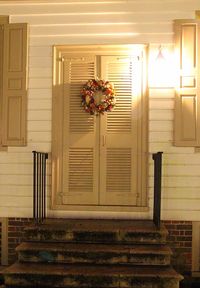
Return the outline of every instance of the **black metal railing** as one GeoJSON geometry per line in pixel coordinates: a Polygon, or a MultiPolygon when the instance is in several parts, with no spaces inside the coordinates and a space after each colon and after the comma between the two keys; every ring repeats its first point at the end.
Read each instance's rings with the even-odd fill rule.
{"type": "Polygon", "coordinates": [[[162,179],[162,156],[163,152],[156,152],[158,153],[154,153],[152,157],[154,161],[154,193],[153,212],[153,221],[157,228],[160,228],[160,224],[161,208],[161,197],[162,179]]]}
{"type": "Polygon", "coordinates": [[[36,222],[42,222],[46,217],[46,162],[48,158],[48,153],[33,151],[33,202],[33,218],[34,218],[36,222]]]}

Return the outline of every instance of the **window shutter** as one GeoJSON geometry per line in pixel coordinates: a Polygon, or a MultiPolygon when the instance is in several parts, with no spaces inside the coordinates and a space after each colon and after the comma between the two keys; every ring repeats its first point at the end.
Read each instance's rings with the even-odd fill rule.
{"type": "Polygon", "coordinates": [[[81,105],[81,101],[80,92],[82,87],[87,81],[87,80],[95,78],[96,72],[96,58],[93,56],[75,57],[66,57],[64,63],[64,100],[63,145],[63,204],[88,204],[92,205],[98,203],[98,156],[96,152],[98,148],[96,125],[96,117],[86,113],[81,105]]]}
{"type": "Polygon", "coordinates": [[[113,83],[116,91],[116,106],[114,110],[105,114],[101,119],[101,153],[100,157],[101,177],[100,184],[101,182],[100,203],[102,205],[125,205],[129,206],[137,204],[137,141],[138,137],[137,114],[137,108],[138,98],[137,91],[135,84],[140,85],[140,80],[135,78],[138,72],[137,65],[138,59],[126,56],[102,56],[101,63],[102,78],[107,80],[113,83]]]}
{"type": "MultiPolygon", "coordinates": [[[[0,24],[8,24],[9,22],[9,16],[3,15],[1,16],[0,17],[0,24]]],[[[2,43],[3,43],[3,42],[2,41],[2,43]]]]}
{"type": "Polygon", "coordinates": [[[200,51],[199,47],[200,41],[200,34],[199,23],[194,20],[176,20],[175,23],[175,40],[179,74],[178,77],[178,86],[176,90],[175,103],[175,110],[174,133],[174,144],[177,146],[199,146],[200,144],[200,100],[200,90],[199,67],[200,51]]]}
{"type": "Polygon", "coordinates": [[[10,146],[22,146],[26,144],[26,132],[27,96],[27,81],[26,77],[27,71],[27,24],[4,24],[4,54],[3,87],[3,140],[2,138],[3,145],[10,146]]]}
{"type": "Polygon", "coordinates": [[[3,93],[3,25],[0,25],[0,147],[2,144],[2,113],[3,101],[2,97],[3,93]]]}

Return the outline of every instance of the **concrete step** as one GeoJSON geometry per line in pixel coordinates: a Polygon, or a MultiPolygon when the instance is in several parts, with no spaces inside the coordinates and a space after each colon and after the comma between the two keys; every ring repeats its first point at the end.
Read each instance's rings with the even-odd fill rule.
{"type": "Polygon", "coordinates": [[[133,243],[154,244],[161,244],[166,243],[167,230],[161,225],[161,229],[157,229],[152,221],[144,220],[146,221],[140,220],[133,221],[129,220],[95,220],[97,219],[90,220],[84,219],[80,220],[70,219],[62,219],[58,220],[54,219],[49,219],[44,223],[40,225],[36,224],[30,226],[25,229],[25,237],[27,241],[45,241],[50,242],[54,241],[65,242],[90,243],[124,243],[129,244],[133,243]]]}
{"type": "Polygon", "coordinates": [[[50,243],[28,242],[24,242],[17,247],[18,256],[19,262],[37,262],[60,263],[76,263],[101,264],[138,265],[170,265],[170,257],[172,253],[170,248],[163,245],[143,245],[130,245],[124,244],[120,245],[116,244],[103,244],[69,243],[50,243]]]}
{"type": "Polygon", "coordinates": [[[179,281],[183,278],[178,274],[170,267],[143,267],[139,266],[129,267],[112,266],[104,265],[106,266],[86,265],[63,265],[59,264],[55,265],[49,264],[41,264],[37,263],[28,265],[25,263],[15,263],[4,271],[6,287],[57,287],[64,288],[80,287],[97,288],[110,287],[115,288],[119,287],[149,288],[179,288],[179,281]]]}

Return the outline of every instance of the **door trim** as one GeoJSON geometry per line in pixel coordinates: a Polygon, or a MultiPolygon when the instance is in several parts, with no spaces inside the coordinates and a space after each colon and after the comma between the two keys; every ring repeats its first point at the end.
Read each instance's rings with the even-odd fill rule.
{"type": "Polygon", "coordinates": [[[148,123],[148,101],[146,77],[147,49],[146,45],[134,45],[81,45],[83,46],[75,45],[57,46],[53,47],[53,73],[52,122],[52,185],[51,204],[51,208],[57,210],[80,211],[147,211],[148,209],[147,193],[148,181],[148,135],[147,131],[148,123]],[[140,117],[138,119],[138,125],[140,128],[141,132],[138,138],[138,145],[139,149],[138,151],[142,156],[138,168],[138,188],[141,192],[141,196],[140,203],[137,203],[137,206],[116,206],[108,205],[104,206],[100,205],[71,205],[63,204],[62,199],[63,195],[62,188],[63,179],[61,171],[62,171],[62,162],[63,154],[62,149],[63,135],[61,127],[63,127],[63,117],[60,112],[63,106],[63,62],[65,57],[74,57],[79,54],[84,55],[125,55],[135,55],[137,51],[140,51],[140,57],[142,57],[143,63],[143,67],[142,90],[140,102],[141,104],[138,112],[140,117]]]}

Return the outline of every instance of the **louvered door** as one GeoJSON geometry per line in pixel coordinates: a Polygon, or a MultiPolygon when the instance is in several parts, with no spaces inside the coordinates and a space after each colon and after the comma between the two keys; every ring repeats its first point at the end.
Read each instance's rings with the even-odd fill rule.
{"type": "Polygon", "coordinates": [[[137,163],[138,159],[137,150],[137,139],[138,135],[137,120],[137,108],[138,94],[141,89],[140,77],[137,76],[138,71],[137,70],[138,61],[136,58],[112,56],[103,56],[101,59],[101,77],[108,80],[113,83],[116,91],[116,108],[111,112],[106,114],[101,117],[100,154],[100,205],[136,205],[137,201],[137,163]]]}
{"type": "Polygon", "coordinates": [[[63,115],[64,115],[63,122],[64,123],[63,132],[63,204],[68,204],[81,205],[85,204],[92,205],[98,203],[98,182],[99,168],[98,161],[99,163],[98,154],[98,136],[96,126],[96,118],[84,112],[81,106],[80,91],[83,85],[87,80],[95,77],[96,63],[95,56],[85,57],[79,57],[65,58],[64,65],[64,108],[63,115]]]}
{"type": "Polygon", "coordinates": [[[141,62],[137,57],[121,56],[81,56],[71,57],[67,56],[64,61],[63,78],[64,85],[63,88],[64,93],[63,112],[63,141],[62,172],[63,194],[62,201],[64,205],[87,205],[110,206],[134,206],[141,205],[142,201],[138,180],[141,175],[141,158],[142,153],[137,153],[141,150],[141,119],[140,121],[141,105],[141,62]],[[116,91],[116,107],[112,112],[108,112],[103,115],[95,116],[86,113],[81,106],[80,91],[83,85],[88,79],[92,79],[96,77],[96,71],[98,71],[99,77],[113,83],[116,91]]]}

